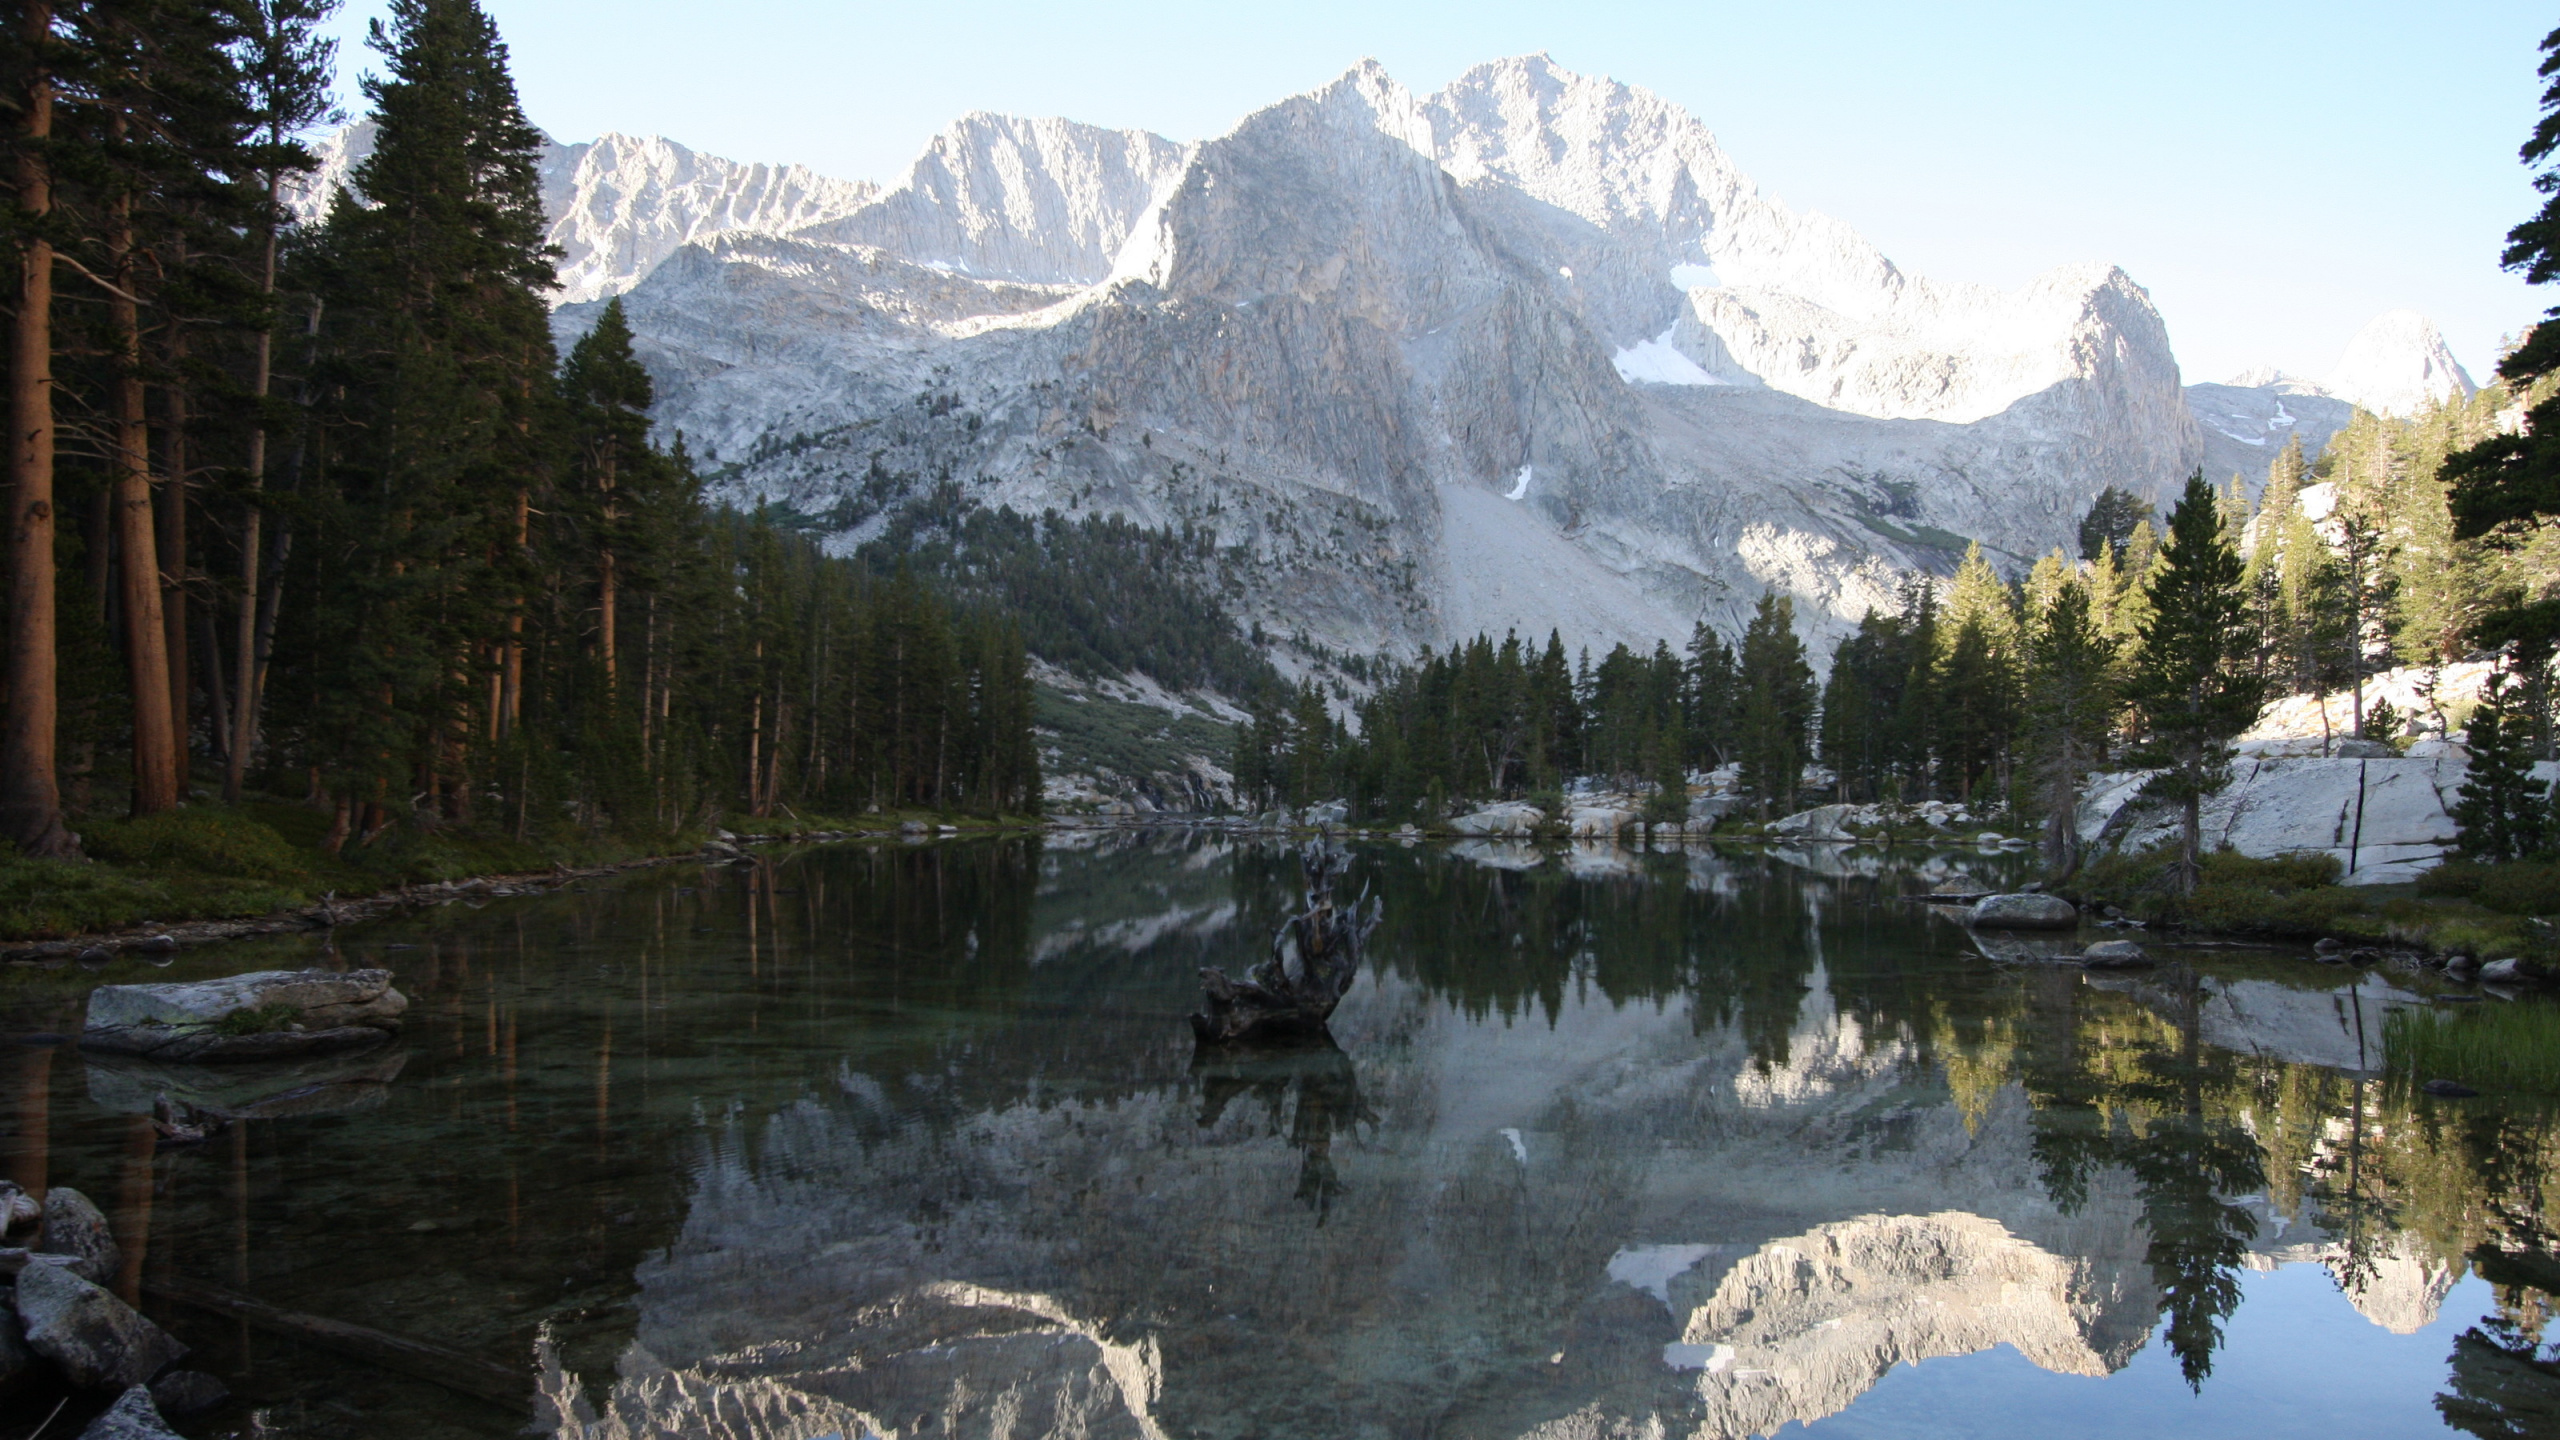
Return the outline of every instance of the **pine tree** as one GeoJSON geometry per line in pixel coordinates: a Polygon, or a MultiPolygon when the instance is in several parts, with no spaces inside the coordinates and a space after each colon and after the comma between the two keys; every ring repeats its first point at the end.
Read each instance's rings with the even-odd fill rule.
{"type": "Polygon", "coordinates": [[[1773,805],[1781,815],[1792,810],[1805,761],[1807,734],[1814,716],[1816,691],[1801,639],[1795,634],[1792,598],[1768,591],[1757,604],[1740,646],[1739,682],[1742,693],[1739,742],[1742,790],[1754,800],[1761,821],[1769,820],[1773,805]]]}
{"type": "Polygon", "coordinates": [[[2199,872],[2201,799],[2229,782],[2229,741],[2255,720],[2262,691],[2250,667],[2251,642],[2241,588],[2241,562],[2223,536],[2215,494],[2199,473],[2190,479],[2169,521],[2169,537],[2146,593],[2152,613],[2141,630],[2126,692],[2141,722],[2140,761],[2163,768],[2150,791],[2179,805],[2181,816],[2177,878],[2182,888],[2191,889],[2199,872]]]}
{"type": "Polygon", "coordinates": [[[328,92],[337,46],[317,30],[337,9],[336,0],[254,0],[243,9],[246,24],[241,67],[252,142],[245,153],[260,202],[252,218],[258,291],[265,310],[257,318],[247,387],[252,413],[242,465],[245,495],[241,516],[232,669],[233,707],[225,758],[224,801],[238,803],[260,736],[267,665],[260,634],[270,637],[283,557],[266,554],[271,542],[289,551],[289,531],[266,534],[267,506],[263,498],[269,467],[271,428],[264,406],[272,392],[280,252],[288,215],[282,199],[286,179],[314,168],[317,159],[297,138],[311,127],[339,118],[328,92]]]}
{"type": "Polygon", "coordinates": [[[330,431],[339,523],[329,540],[346,558],[330,589],[339,602],[306,642],[334,661],[313,700],[331,742],[324,770],[368,807],[366,830],[379,826],[389,794],[424,793],[458,804],[475,735],[509,736],[522,719],[526,598],[538,578],[528,525],[533,494],[549,473],[552,350],[545,293],[554,283],[536,168],[542,138],[523,117],[495,27],[472,0],[396,0],[368,35],[388,73],[365,81],[377,125],[376,149],[351,177],[367,205],[342,195],[329,219],[316,278],[325,290],[332,391],[347,398],[330,431]],[[470,723],[486,699],[474,678],[486,666],[499,672],[495,725],[470,723]]]}
{"type": "MultiPolygon", "coordinates": [[[[2442,472],[2450,484],[2456,536],[2470,539],[2560,513],[2560,388],[2535,388],[2560,371],[2560,307],[2554,307],[2498,365],[2499,377],[2520,394],[2532,389],[2542,397],[2529,408],[2524,425],[2487,436],[2450,457],[2442,472]]],[[[2539,42],[2543,58],[2536,73],[2546,81],[2539,120],[2519,153],[2523,164],[2535,168],[2534,185],[2548,197],[2538,212],[2509,231],[2501,267],[2523,274],[2528,284],[2545,285],[2560,279],[2560,145],[2560,28],[2539,42]]]]}
{"type": "Polygon", "coordinates": [[[2507,674],[2494,672],[2469,723],[2465,742],[2470,759],[2453,808],[2462,854],[2471,859],[2492,863],[2524,859],[2544,849],[2553,798],[2549,788],[2534,782],[2526,727],[2515,723],[2507,674]]]}
{"type": "Polygon", "coordinates": [[[2035,627],[2029,651],[2026,720],[2045,817],[2042,848],[2049,883],[2059,883],[2076,873],[2082,858],[2076,815],[2081,788],[2088,774],[2102,761],[2115,706],[2112,648],[2100,636],[2091,618],[2087,588],[2076,582],[2063,585],[2035,627]]]}
{"type": "Polygon", "coordinates": [[[2080,553],[2083,560],[2094,560],[2107,551],[2123,552],[2137,527],[2151,516],[2153,506],[2127,491],[2111,485],[2106,487],[2095,497],[2079,528],[2080,553]]]}
{"type": "Polygon", "coordinates": [[[1694,624],[1687,650],[1684,709],[1687,721],[1686,761],[1690,766],[1713,770],[1730,760],[1736,719],[1736,662],[1732,649],[1701,621],[1694,624]]]}

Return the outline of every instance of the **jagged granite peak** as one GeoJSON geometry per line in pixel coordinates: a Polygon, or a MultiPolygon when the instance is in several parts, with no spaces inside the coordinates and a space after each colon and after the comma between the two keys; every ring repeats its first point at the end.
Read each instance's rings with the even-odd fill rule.
{"type": "Polygon", "coordinates": [[[2467,399],[2478,390],[2468,372],[2452,355],[2434,321],[2419,312],[2404,308],[2384,312],[2365,325],[2352,339],[2322,384],[2329,394],[2380,414],[2407,416],[2436,401],[2467,399]]]}
{"type": "MultiPolygon", "coordinates": [[[[1972,540],[2013,566],[2061,544],[2103,484],[2161,496],[2205,455],[2159,318],[2141,287],[2110,266],[2062,267],[2014,291],[1935,283],[1902,271],[1842,223],[1764,199],[1693,117],[1648,92],[1528,57],[1482,66],[1422,98],[1370,61],[1195,145],[1067,122],[970,115],[936,138],[899,187],[788,235],[729,228],[674,252],[628,296],[641,356],[660,380],[659,419],[686,432],[725,495],[791,504],[857,543],[933,476],[958,478],[977,501],[1204,525],[1241,569],[1240,611],[1340,650],[1401,650],[1509,628],[1595,646],[1683,639],[1697,620],[1732,633],[1766,588],[1789,590],[1819,647],[1892,598],[1900,576],[1949,569],[1972,540]]],[[[594,307],[569,304],[557,323],[574,335],[594,307]]]]}
{"type": "Polygon", "coordinates": [[[988,278],[1021,282],[1091,284],[1104,278],[1137,220],[1183,175],[1191,147],[1140,130],[1112,130],[1057,118],[1032,119],[972,112],[932,139],[899,186],[860,208],[802,232],[807,240],[875,246],[922,263],[988,278]]]}
{"type": "MultiPolygon", "coordinates": [[[[678,248],[728,232],[784,233],[853,211],[879,193],[876,184],[831,179],[801,167],[735,162],[697,152],[663,137],[607,134],[594,141],[564,146],[546,135],[539,168],[550,242],[562,250],[555,304],[594,300],[626,291],[678,248]]],[[[374,147],[376,124],[369,119],[345,126],[313,147],[322,164],[286,195],[294,212],[306,222],[318,219],[374,147]]]]}

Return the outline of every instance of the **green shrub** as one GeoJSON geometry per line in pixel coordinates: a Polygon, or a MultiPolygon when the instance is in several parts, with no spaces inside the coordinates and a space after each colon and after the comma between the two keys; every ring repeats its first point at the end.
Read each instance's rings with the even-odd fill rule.
{"type": "Polygon", "coordinates": [[[2489,867],[2473,861],[2449,859],[2432,869],[2421,873],[2414,884],[2420,893],[2468,898],[2477,892],[2489,867]]]}
{"type": "Polygon", "coordinates": [[[129,821],[90,821],[83,830],[84,851],[93,858],[156,871],[180,871],[293,885],[313,879],[305,860],[273,827],[236,811],[205,808],[183,808],[129,821]]]}
{"type": "Polygon", "coordinates": [[[2201,857],[2198,884],[2192,895],[2177,895],[2170,881],[2178,853],[2173,843],[2134,853],[2103,856],[2086,867],[2068,893],[2090,906],[2114,905],[2146,921],[2180,923],[2215,932],[2277,936],[2315,936],[2339,927],[2340,919],[2367,909],[2366,897],[2338,885],[2342,867],[2334,856],[2314,851],[2259,858],[2224,849],[2201,857]]]}
{"type": "Polygon", "coordinates": [[[2447,871],[2459,863],[2465,873],[2451,884],[2465,884],[2465,890],[2426,884],[2433,871],[2419,879],[2419,889],[2436,894],[2465,894],[2483,910],[2495,910],[2503,915],[2560,915],[2560,866],[2538,861],[2512,861],[2501,866],[2484,866],[2466,861],[2446,861],[2436,871],[2447,871]]]}
{"type": "Polygon", "coordinates": [[[2265,888],[2281,894],[2317,887],[2337,885],[2344,871],[2338,858],[2323,851],[2295,852],[2271,857],[2253,858],[2228,849],[2204,855],[2201,860],[2203,886],[2226,885],[2265,888]]]}

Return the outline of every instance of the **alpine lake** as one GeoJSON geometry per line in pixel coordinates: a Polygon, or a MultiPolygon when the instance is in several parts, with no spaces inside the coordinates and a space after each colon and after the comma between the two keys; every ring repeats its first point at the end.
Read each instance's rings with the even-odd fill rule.
{"type": "Polygon", "coordinates": [[[2552,1335],[2560,1105],[2528,1096],[2435,1099],[2384,1062],[2394,1012],[2556,1002],[2455,994],[2430,973],[2316,964],[2305,948],[2149,946],[2155,967],[2102,973],[1980,940],[1918,891],[2025,879],[2027,860],[1994,850],[1735,849],[1349,841],[1349,891],[1379,896],[1385,916],[1326,1043],[1201,1052],[1188,1025],[1205,964],[1248,970],[1300,900],[1297,852],[1278,838],[1174,829],[820,846],[634,872],[533,898],[466,901],[334,932],[74,967],[0,970],[0,1145],[21,1184],[77,1187],[106,1211],[125,1254],[118,1284],[234,1393],[189,1436],[793,1440],[938,1437],[1540,1437],[2383,1437],[2560,1434],[2560,1335],[2552,1335]],[[315,966],[389,968],[411,1003],[402,1035],[380,1049],[291,1067],[151,1067],[75,1047],[89,987],[315,966]],[[148,1112],[161,1091],[246,1117],[192,1145],[160,1140],[148,1112]]]}

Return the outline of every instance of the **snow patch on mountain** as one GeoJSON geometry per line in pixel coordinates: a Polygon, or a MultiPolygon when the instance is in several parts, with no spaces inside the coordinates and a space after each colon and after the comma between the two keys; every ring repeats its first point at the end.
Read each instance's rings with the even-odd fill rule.
{"type": "Polygon", "coordinates": [[[1611,361],[1620,376],[1632,384],[1715,385],[1729,383],[1706,371],[1673,344],[1676,326],[1658,336],[1616,351],[1611,361]]]}

